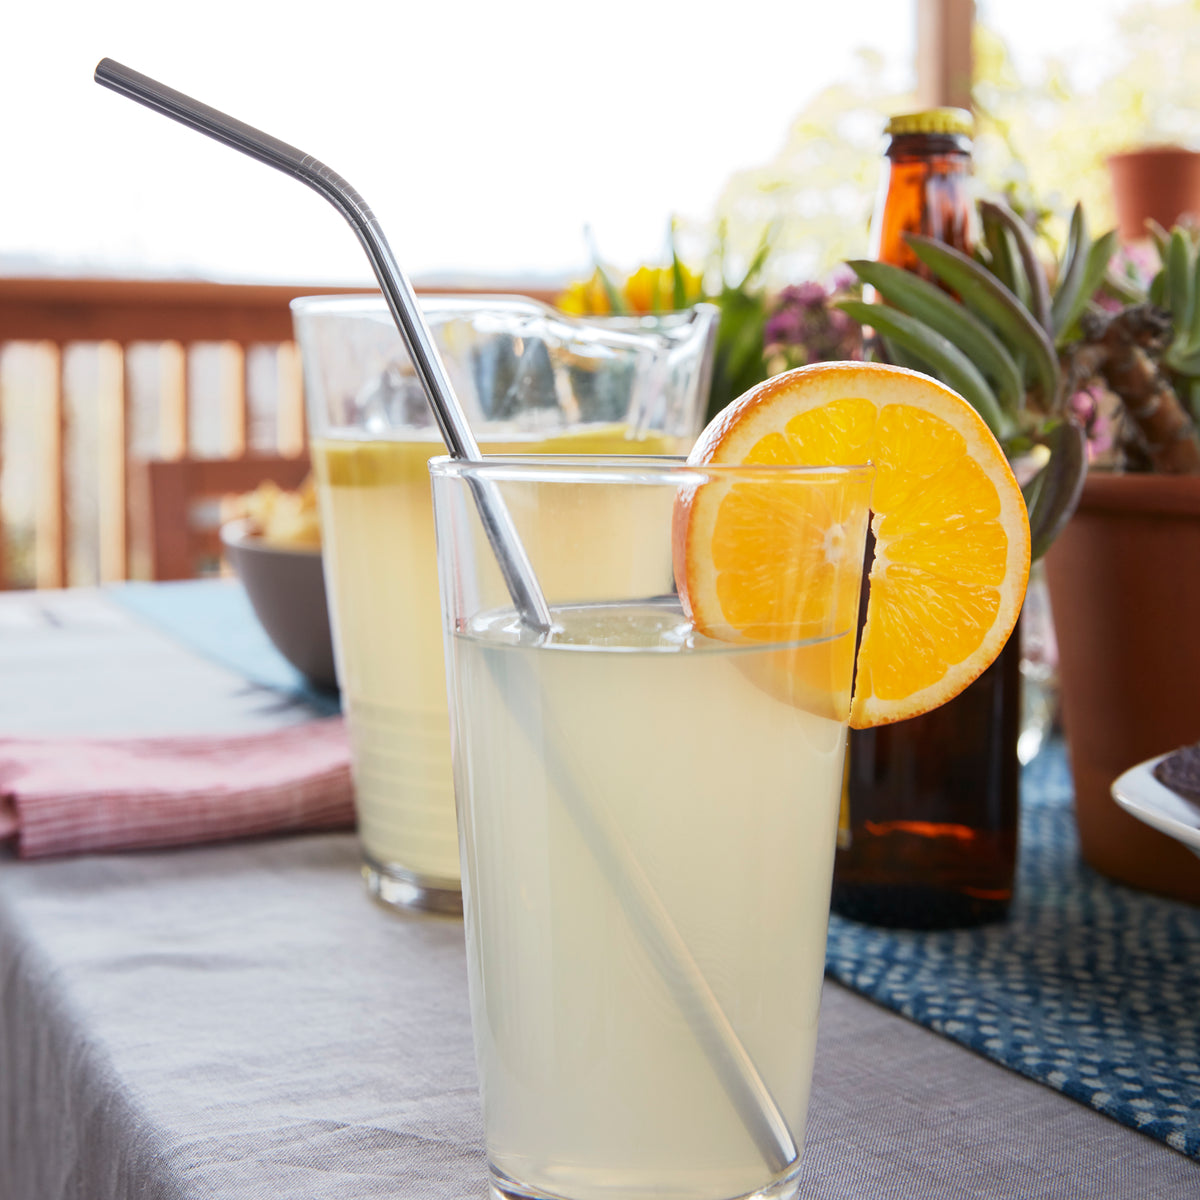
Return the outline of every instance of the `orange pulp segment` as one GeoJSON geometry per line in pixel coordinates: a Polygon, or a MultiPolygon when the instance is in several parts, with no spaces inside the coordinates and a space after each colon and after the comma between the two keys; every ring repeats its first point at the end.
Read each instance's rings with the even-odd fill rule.
{"type": "MultiPolygon", "coordinates": [[[[803,464],[820,467],[875,463],[876,471],[871,506],[875,545],[865,623],[859,644],[849,719],[855,729],[885,724],[928,711],[957,695],[995,659],[1015,627],[1028,580],[1031,546],[1023,496],[1002,450],[975,410],[955,392],[927,376],[898,367],[854,362],[813,364],[769,379],[733,402],[705,430],[688,459],[693,464],[803,464]]],[[[772,608],[781,594],[811,614],[853,611],[860,574],[841,569],[837,545],[846,515],[786,504],[780,512],[769,511],[778,490],[738,481],[715,491],[706,483],[678,504],[675,534],[675,579],[686,610],[701,633],[724,640],[763,641],[780,622],[772,608]],[[763,582],[777,571],[795,570],[804,582],[805,596],[763,582]],[[785,542],[780,530],[800,519],[813,523],[807,540],[785,542]],[[803,559],[826,554],[828,571],[803,559]]]]}

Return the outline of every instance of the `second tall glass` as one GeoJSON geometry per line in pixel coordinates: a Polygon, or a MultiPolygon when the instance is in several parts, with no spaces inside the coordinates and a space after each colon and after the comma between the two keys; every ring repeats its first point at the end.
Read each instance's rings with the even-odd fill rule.
{"type": "MultiPolygon", "coordinates": [[[[293,317],[302,357],[338,673],[350,736],[364,876],[369,890],[385,903],[454,912],[462,909],[428,459],[445,451],[424,394],[382,297],[310,297],[293,302],[293,317]]],[[[686,452],[698,432],[707,399],[716,311],[709,306],[642,320],[580,321],[519,297],[426,298],[421,306],[483,452],[666,454],[686,452]]],[[[599,517],[582,503],[552,516],[574,539],[599,517]]]]}

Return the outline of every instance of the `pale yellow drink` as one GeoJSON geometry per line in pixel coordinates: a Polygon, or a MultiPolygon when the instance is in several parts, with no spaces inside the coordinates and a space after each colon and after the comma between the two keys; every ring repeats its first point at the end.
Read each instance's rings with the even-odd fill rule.
{"type": "MultiPolygon", "coordinates": [[[[364,439],[361,430],[313,439],[312,454],[318,485],[326,575],[339,677],[350,736],[360,838],[370,868],[430,888],[455,891],[460,877],[431,494],[427,460],[446,451],[435,430],[425,436],[391,440],[364,439]]],[[[565,504],[552,513],[535,513],[540,573],[549,594],[568,599],[565,581],[587,581],[594,569],[606,569],[611,555],[638,554],[627,537],[616,538],[612,500],[602,504],[580,492],[578,505],[565,504]],[[594,525],[595,537],[580,543],[580,531],[594,525]]],[[[560,432],[553,437],[483,442],[483,453],[673,454],[687,451],[688,441],[659,434],[633,439],[619,425],[560,432]]],[[[650,592],[670,586],[652,554],[654,565],[643,574],[650,592]]]]}
{"type": "Polygon", "coordinates": [[[762,1077],[799,1149],[802,1142],[815,1042],[845,735],[844,723],[807,711],[759,684],[771,675],[770,650],[712,642],[692,632],[677,605],[665,598],[655,603],[554,609],[560,633],[550,645],[517,645],[513,615],[483,615],[454,640],[456,712],[467,880],[464,891],[473,1020],[491,1165],[497,1179],[517,1181],[513,1192],[587,1199],[618,1196],[733,1197],[752,1193],[790,1170],[771,1169],[688,1020],[644,931],[645,898],[629,885],[629,869],[642,872],[762,1077]],[[589,812],[609,831],[598,840],[589,812]],[[620,845],[615,856],[597,840],[620,845]]]}

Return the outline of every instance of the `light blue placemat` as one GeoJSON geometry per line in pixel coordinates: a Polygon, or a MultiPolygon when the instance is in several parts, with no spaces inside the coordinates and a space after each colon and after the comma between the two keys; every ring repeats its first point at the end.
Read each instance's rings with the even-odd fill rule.
{"type": "Polygon", "coordinates": [[[241,583],[224,579],[183,581],[172,583],[125,583],[106,588],[107,597],[168,634],[173,640],[245,677],[255,683],[304,700],[320,715],[332,715],[341,711],[338,695],[316,688],[277,651],[258,622],[241,583]]]}
{"type": "Polygon", "coordinates": [[[1018,891],[1008,922],[973,930],[922,932],[883,930],[836,917],[831,918],[826,971],[840,982],[923,1025],[1195,1157],[1200,1159],[1200,909],[1113,884],[1081,863],[1072,809],[1072,784],[1063,742],[1054,740],[1023,772],[1018,891]]]}

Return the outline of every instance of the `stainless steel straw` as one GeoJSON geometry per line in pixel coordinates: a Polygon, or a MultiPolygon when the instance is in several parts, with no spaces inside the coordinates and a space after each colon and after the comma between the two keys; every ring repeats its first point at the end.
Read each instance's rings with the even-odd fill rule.
{"type": "MultiPolygon", "coordinates": [[[[359,194],[340,176],[314,158],[284,142],[106,57],[96,66],[95,81],[306,183],[334,205],[354,229],[369,259],[418,376],[426,392],[449,453],[456,458],[475,461],[482,457],[410,284],[398,264],[374,214],[359,194]]],[[[492,488],[474,487],[481,518],[514,604],[527,628],[548,633],[552,624],[549,609],[507,509],[492,488]]]]}
{"type": "MultiPolygon", "coordinates": [[[[360,195],[334,171],[296,148],[106,57],[95,67],[96,82],[300,180],[330,201],[352,226],[366,252],[425,391],[451,457],[471,461],[482,458],[410,284],[397,263],[377,219],[360,195]]],[[[568,785],[563,795],[630,914],[747,1129],[771,1170],[779,1173],[794,1165],[799,1152],[778,1106],[671,919],[630,851],[597,805],[586,802],[568,785]]],[[[469,482],[481,519],[518,613],[531,630],[547,634],[552,628],[551,615],[531,565],[504,502],[488,481],[472,477],[469,482]]],[[[564,764],[554,773],[569,785],[569,772],[564,764]]]]}

